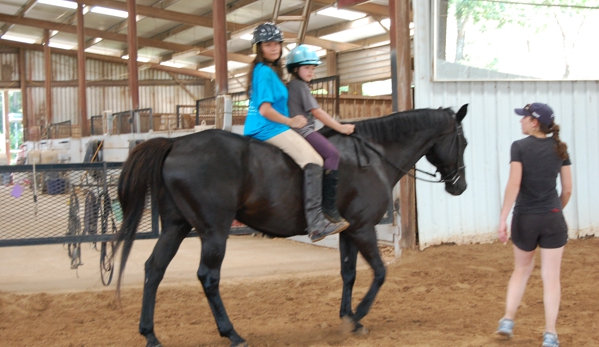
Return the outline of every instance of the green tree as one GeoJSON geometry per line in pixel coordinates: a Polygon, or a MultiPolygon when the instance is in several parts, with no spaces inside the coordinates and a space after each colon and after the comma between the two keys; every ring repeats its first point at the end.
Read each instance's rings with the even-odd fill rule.
{"type": "Polygon", "coordinates": [[[526,2],[511,0],[449,0],[449,8],[454,11],[457,24],[457,36],[455,62],[464,61],[464,49],[466,41],[466,32],[467,24],[483,23],[485,25],[494,25],[498,28],[507,23],[516,23],[533,32],[537,32],[545,28],[541,21],[536,21],[532,18],[554,18],[562,33],[561,39],[563,48],[565,65],[563,77],[567,78],[570,73],[570,62],[578,34],[585,20],[589,10],[599,10],[599,0],[526,0],[526,2]]]}

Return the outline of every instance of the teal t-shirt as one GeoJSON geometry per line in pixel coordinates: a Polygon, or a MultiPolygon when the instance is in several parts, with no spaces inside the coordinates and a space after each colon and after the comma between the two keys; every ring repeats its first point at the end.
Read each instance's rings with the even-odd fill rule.
{"type": "Polygon", "coordinates": [[[288,117],[288,91],[286,87],[274,71],[268,66],[262,63],[257,63],[253,72],[252,85],[248,111],[244,127],[244,135],[252,137],[262,141],[265,141],[281,133],[290,129],[287,125],[274,122],[261,115],[259,111],[260,106],[265,102],[270,103],[274,109],[283,115],[288,117]]]}

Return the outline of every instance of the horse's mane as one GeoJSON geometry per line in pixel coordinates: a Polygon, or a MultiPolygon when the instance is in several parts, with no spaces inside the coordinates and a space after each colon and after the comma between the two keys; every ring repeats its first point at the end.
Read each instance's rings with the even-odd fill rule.
{"type": "Polygon", "coordinates": [[[449,108],[444,109],[420,109],[397,112],[383,117],[352,122],[355,126],[355,133],[359,135],[376,141],[381,143],[395,141],[400,134],[407,134],[416,132],[425,129],[437,128],[442,127],[448,127],[452,119],[450,116],[455,113],[449,108]]]}

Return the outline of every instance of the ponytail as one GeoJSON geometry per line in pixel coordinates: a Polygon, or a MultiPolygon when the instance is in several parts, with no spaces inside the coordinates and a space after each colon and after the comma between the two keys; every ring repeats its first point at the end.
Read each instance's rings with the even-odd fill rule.
{"type": "Polygon", "coordinates": [[[540,131],[546,134],[552,134],[552,138],[554,139],[556,143],[555,147],[557,155],[560,159],[565,160],[569,158],[567,151],[567,144],[561,141],[560,136],[559,138],[560,127],[558,124],[552,123],[549,127],[539,122],[540,131]]]}

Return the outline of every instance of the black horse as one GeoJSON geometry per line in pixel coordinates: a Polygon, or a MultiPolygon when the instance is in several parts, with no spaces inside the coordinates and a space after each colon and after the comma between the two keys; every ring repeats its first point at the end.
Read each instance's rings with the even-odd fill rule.
{"type": "MultiPolygon", "coordinates": [[[[125,219],[117,236],[117,246],[123,246],[117,290],[119,290],[123,272],[143,210],[148,186],[157,202],[162,225],[162,232],[151,255],[145,264],[145,278],[139,332],[147,338],[147,346],[162,346],[154,333],[154,313],[157,289],[169,264],[185,237],[195,228],[201,240],[201,261],[197,275],[202,284],[221,336],[229,338],[232,346],[247,346],[246,342],[235,330],[225,310],[219,291],[220,272],[230,228],[234,219],[270,236],[283,237],[306,234],[306,221],[303,208],[302,187],[303,174],[300,168],[280,150],[263,142],[219,130],[210,130],[173,139],[157,138],[146,141],[135,147],[124,164],[118,186],[118,194],[125,219]]],[[[391,203],[391,189],[408,170],[424,155],[437,169],[448,193],[459,196],[466,188],[463,157],[466,144],[461,123],[467,112],[466,104],[456,114],[450,109],[422,109],[396,113],[384,117],[356,122],[355,135],[347,136],[322,130],[341,152],[340,175],[337,202],[339,211],[352,225],[339,236],[343,288],[340,316],[351,324],[354,331],[363,330],[360,321],[368,312],[385,278],[386,271],[378,250],[375,226],[383,217],[391,203]],[[373,269],[374,277],[370,289],[354,311],[351,303],[358,251],[373,269]]]]}

